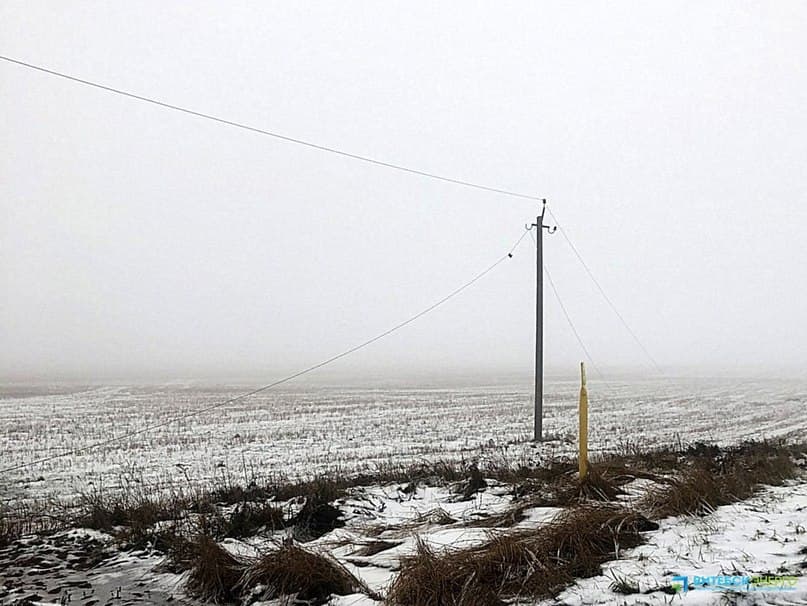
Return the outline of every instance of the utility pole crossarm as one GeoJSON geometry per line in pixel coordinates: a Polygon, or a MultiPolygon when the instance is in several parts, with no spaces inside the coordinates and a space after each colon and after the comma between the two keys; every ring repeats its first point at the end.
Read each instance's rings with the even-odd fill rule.
{"type": "Polygon", "coordinates": [[[542,247],[542,237],[544,228],[551,234],[557,230],[556,226],[543,225],[546,208],[546,199],[542,199],[541,215],[537,217],[536,223],[532,224],[531,228],[536,228],[536,328],[534,406],[534,441],[542,441],[543,437],[542,423],[543,419],[543,270],[542,247]]]}

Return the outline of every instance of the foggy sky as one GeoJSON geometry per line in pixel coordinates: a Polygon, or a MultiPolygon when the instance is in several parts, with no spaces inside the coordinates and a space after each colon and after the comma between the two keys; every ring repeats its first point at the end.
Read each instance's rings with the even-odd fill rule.
{"type": "MultiPolygon", "coordinates": [[[[0,54],[269,130],[447,176],[544,196],[613,301],[665,371],[801,372],[807,361],[807,321],[804,314],[807,138],[806,4],[802,2],[698,2],[464,3],[210,3],[0,2],[0,54]]],[[[439,299],[503,255],[539,210],[534,203],[395,172],[183,115],[0,62],[0,289],[0,377],[271,377],[318,361],[381,332],[439,299]]],[[[344,372],[451,371],[531,372],[534,331],[534,248],[526,238],[513,258],[461,295],[408,328],[338,364],[344,372]]],[[[602,299],[559,233],[545,238],[545,259],[569,313],[599,367],[649,369],[647,360],[602,299]]],[[[546,366],[569,372],[583,356],[547,284],[546,298],[546,366]]]]}

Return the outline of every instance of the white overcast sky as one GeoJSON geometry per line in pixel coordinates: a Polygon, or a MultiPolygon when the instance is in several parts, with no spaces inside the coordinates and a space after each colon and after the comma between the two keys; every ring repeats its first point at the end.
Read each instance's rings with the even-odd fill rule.
{"type": "MultiPolygon", "coordinates": [[[[807,2],[491,2],[485,3],[351,2],[27,2],[0,1],[0,54],[236,121],[407,166],[549,198],[553,210],[622,314],[665,369],[802,373],[807,360],[805,233],[807,222],[807,2]]],[[[330,356],[397,323],[462,284],[503,254],[538,210],[535,204],[375,167],[188,116],[0,62],[0,340],[1,377],[272,377],[330,356]]],[[[449,304],[339,366],[352,373],[418,369],[531,372],[534,329],[534,250],[527,239],[513,258],[449,304]]],[[[647,361],[593,286],[560,234],[545,237],[546,261],[579,332],[599,366],[647,368],[647,361]]],[[[571,373],[582,354],[547,286],[546,367],[571,373]]]]}

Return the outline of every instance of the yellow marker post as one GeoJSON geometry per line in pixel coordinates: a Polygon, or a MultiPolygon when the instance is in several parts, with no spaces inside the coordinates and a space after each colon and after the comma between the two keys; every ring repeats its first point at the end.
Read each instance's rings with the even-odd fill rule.
{"type": "Polygon", "coordinates": [[[587,458],[588,446],[587,442],[588,438],[588,398],[586,384],[586,376],[584,362],[580,362],[581,378],[581,385],[579,401],[579,476],[582,481],[587,475],[588,460],[587,458]]]}

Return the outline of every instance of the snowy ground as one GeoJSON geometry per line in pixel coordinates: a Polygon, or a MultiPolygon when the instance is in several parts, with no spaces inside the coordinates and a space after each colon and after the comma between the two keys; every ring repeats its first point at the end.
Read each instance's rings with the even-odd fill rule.
{"type": "MultiPolygon", "coordinates": [[[[464,388],[419,388],[337,389],[302,387],[266,393],[110,446],[4,474],[0,479],[0,495],[7,500],[52,494],[64,497],[92,485],[112,488],[124,481],[141,483],[151,489],[218,481],[225,475],[240,483],[254,476],[301,476],[332,471],[349,472],[395,461],[503,456],[514,461],[573,453],[576,434],[577,383],[553,382],[547,388],[545,428],[555,438],[537,449],[529,440],[531,405],[528,386],[493,385],[464,388]]],[[[546,605],[623,604],[721,604],[742,603],[807,604],[807,484],[803,478],[784,487],[766,488],[748,501],[725,507],[706,517],[663,519],[659,530],[647,534],[647,543],[606,564],[602,576],[580,580],[546,605]],[[795,591],[736,594],[699,589],[673,595],[664,592],[675,576],[751,575],[765,573],[798,575],[795,591]],[[615,594],[611,585],[619,578],[639,587],[640,594],[615,594]]],[[[749,438],[807,437],[807,381],[667,380],[591,383],[591,450],[596,453],[637,445],[703,440],[726,444],[749,438]]],[[[219,402],[249,389],[249,385],[212,388],[173,385],[157,387],[112,386],[79,388],[5,386],[0,393],[0,449],[3,468],[81,447],[219,402]]],[[[505,510],[511,503],[511,487],[493,484],[469,501],[461,501],[446,487],[421,486],[412,494],[395,485],[353,489],[339,505],[348,524],[306,545],[331,553],[381,595],[398,572],[400,557],[413,552],[417,536],[437,548],[465,546],[483,541],[488,531],[471,525],[476,518],[505,510]],[[361,547],[383,539],[389,547],[371,555],[362,555],[361,547]]],[[[80,534],[46,538],[0,550],[0,604],[25,595],[43,603],[57,602],[70,590],[72,603],[90,606],[114,599],[114,603],[191,603],[182,595],[183,576],[154,571],[161,557],[149,552],[117,553],[104,535],[91,534],[88,546],[80,534]],[[98,565],[87,569],[82,562],[102,554],[98,565]]],[[[270,545],[268,536],[242,541],[227,540],[227,549],[252,554],[270,545]]],[[[555,508],[534,508],[518,526],[538,527],[558,512],[555,508]]],[[[376,603],[360,594],[335,598],[337,606],[365,606],[376,603]]],[[[639,479],[629,487],[635,497],[647,486],[639,479]]]]}
{"type": "MultiPolygon", "coordinates": [[[[185,486],[187,482],[206,483],[226,475],[242,483],[246,478],[274,475],[296,476],[336,470],[351,472],[391,461],[504,455],[514,459],[535,457],[534,445],[530,443],[531,413],[530,385],[497,384],[460,388],[357,388],[294,387],[262,393],[231,405],[101,448],[1,475],[0,493],[3,497],[52,493],[64,496],[86,488],[90,483],[110,488],[124,480],[154,487],[185,486]]],[[[705,440],[728,444],[746,438],[807,435],[807,381],[702,379],[667,379],[601,383],[590,378],[591,417],[590,424],[591,452],[611,450],[625,444],[651,445],[680,438],[685,441],[705,440]]],[[[202,387],[189,385],[76,387],[8,385],[0,390],[0,449],[3,469],[81,447],[223,401],[255,386],[202,387]]],[[[555,381],[546,385],[545,430],[559,439],[546,444],[540,454],[553,455],[573,451],[576,435],[577,381],[555,381]]]]}
{"type": "Polygon", "coordinates": [[[793,482],[786,486],[766,488],[753,498],[733,505],[721,507],[707,517],[681,517],[662,520],[658,531],[648,534],[646,544],[625,552],[620,559],[607,563],[601,576],[580,580],[544,606],[554,605],[575,606],[603,604],[639,605],[644,604],[807,604],[807,483],[793,482]],[[615,579],[626,579],[638,585],[640,591],[670,586],[674,575],[688,576],[690,584],[696,577],[762,575],[797,576],[791,591],[766,590],[761,592],[737,590],[699,588],[672,596],[659,592],[625,595],[614,593],[611,586],[615,579]]]}
{"type": "MultiPolygon", "coordinates": [[[[540,606],[611,604],[615,605],[664,604],[807,604],[807,530],[807,483],[803,478],[781,487],[763,487],[756,496],[744,502],[719,508],[706,517],[680,517],[661,520],[660,529],[645,534],[646,544],[620,553],[620,558],[606,563],[601,576],[579,580],[551,601],[541,602],[540,606]],[[698,589],[674,595],[665,592],[676,575],[703,576],[759,574],[796,575],[794,590],[735,593],[698,589]],[[638,593],[627,595],[613,592],[613,581],[624,578],[637,586],[638,593]]],[[[331,553],[371,589],[383,595],[399,569],[400,556],[413,553],[418,537],[438,550],[482,543],[490,530],[468,525],[483,516],[504,511],[511,503],[510,486],[494,484],[468,501],[457,501],[457,495],[446,487],[421,486],[414,492],[406,492],[402,484],[353,489],[349,497],[338,502],[348,524],[304,546],[331,553]],[[361,555],[363,547],[384,540],[386,548],[370,555],[361,555]]],[[[37,543],[25,552],[28,563],[35,553],[34,567],[15,566],[6,549],[0,555],[0,584],[23,582],[20,587],[2,597],[4,604],[25,595],[43,603],[56,603],[69,592],[71,603],[92,606],[101,601],[123,605],[143,603],[162,604],[175,603],[194,604],[182,592],[184,577],[159,571],[160,557],[146,552],[116,553],[110,548],[97,566],[85,571],[72,569],[70,563],[98,550],[77,549],[72,542],[83,536],[106,546],[112,538],[92,531],[70,531],[54,550],[53,540],[37,543]]],[[[283,530],[273,537],[265,535],[242,541],[228,538],[222,545],[240,555],[257,555],[283,536],[283,530]]],[[[553,508],[534,508],[516,527],[537,529],[560,510],[553,508]]],[[[332,598],[333,606],[367,606],[380,604],[362,593],[332,598]]],[[[624,498],[628,503],[641,495],[647,484],[637,480],[624,498]]],[[[281,601],[260,603],[279,606],[281,601]]]]}

